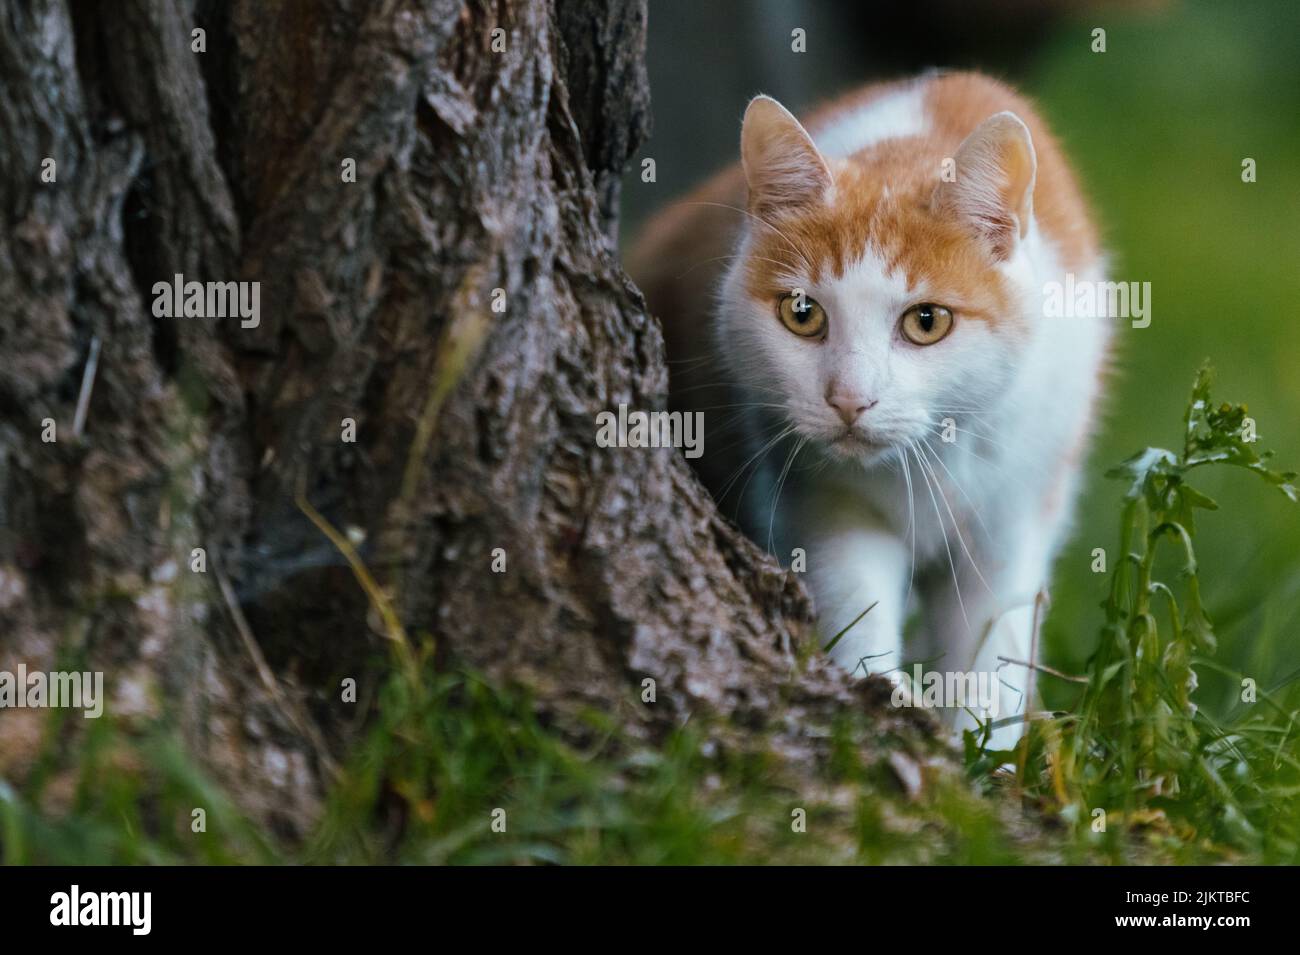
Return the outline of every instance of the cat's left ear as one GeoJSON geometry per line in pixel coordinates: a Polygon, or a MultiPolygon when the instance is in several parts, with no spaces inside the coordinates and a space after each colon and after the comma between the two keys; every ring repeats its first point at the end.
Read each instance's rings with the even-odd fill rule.
{"type": "Polygon", "coordinates": [[[960,145],[955,158],[955,181],[940,183],[937,195],[939,208],[967,223],[987,243],[996,260],[1010,258],[1017,241],[1025,237],[1032,214],[1032,199],[1036,175],[1036,156],[1029,130],[1021,119],[1012,112],[1004,111],[987,118],[960,145]]]}

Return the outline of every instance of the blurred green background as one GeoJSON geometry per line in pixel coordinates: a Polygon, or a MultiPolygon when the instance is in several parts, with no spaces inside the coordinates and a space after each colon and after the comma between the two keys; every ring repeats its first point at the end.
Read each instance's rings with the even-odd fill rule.
{"type": "MultiPolygon", "coordinates": [[[[1150,444],[1181,450],[1181,419],[1195,371],[1208,358],[1218,371],[1215,399],[1244,402],[1258,423],[1261,447],[1275,449],[1280,467],[1300,469],[1300,89],[1300,3],[1290,0],[1100,3],[919,1],[905,6],[814,2],[720,2],[651,0],[648,58],[654,107],[654,133],[640,154],[656,159],[657,183],[641,183],[638,163],[624,186],[624,241],[644,217],[736,158],[740,117],[749,97],[760,91],[775,95],[797,112],[857,83],[938,67],[973,67],[1006,78],[1032,97],[1063,142],[1091,200],[1118,280],[1151,282],[1152,324],[1144,329],[1118,326],[1115,372],[1087,472],[1074,538],[1057,565],[1045,642],[1046,662],[1076,673],[1097,644],[1106,576],[1090,572],[1094,546],[1116,558],[1121,485],[1102,476],[1109,467],[1150,444]],[[790,52],[790,30],[807,30],[808,53],[790,52]],[[1092,29],[1106,29],[1106,53],[1092,53],[1092,29]],[[1242,182],[1242,160],[1257,163],[1257,182],[1242,182]]],[[[1197,547],[1207,606],[1219,635],[1218,663],[1255,677],[1263,690],[1276,687],[1300,674],[1300,509],[1247,473],[1206,474],[1202,484],[1222,507],[1200,519],[1197,547]]],[[[1237,697],[1234,684],[1203,670],[1198,701],[1212,710],[1225,711],[1237,697]]],[[[1044,679],[1048,704],[1069,707],[1074,692],[1044,679]]]]}
{"type": "MultiPolygon", "coordinates": [[[[1202,1],[1177,4],[1161,15],[1118,21],[1108,32],[1108,53],[1094,56],[1066,29],[1043,49],[1029,87],[1065,139],[1093,201],[1118,278],[1152,282],[1153,320],[1147,329],[1122,328],[1118,342],[1116,376],[1090,465],[1075,539],[1058,564],[1046,645],[1062,667],[1076,670],[1096,640],[1103,579],[1088,572],[1090,548],[1104,545],[1113,555],[1119,486],[1100,477],[1108,465],[1149,444],[1179,448],[1179,422],[1195,368],[1206,357],[1218,371],[1216,399],[1244,402],[1258,423],[1261,447],[1276,449],[1278,463],[1291,470],[1300,466],[1300,204],[1300,3],[1227,3],[1202,1]],[[1248,156],[1257,162],[1257,182],[1242,183],[1242,160],[1248,156]]],[[[1219,661],[1271,687],[1294,675],[1300,664],[1300,510],[1251,475],[1206,473],[1205,488],[1222,506],[1200,520],[1198,551],[1209,611],[1220,635],[1219,661]]],[[[1204,673],[1201,703],[1226,707],[1234,689],[1204,673]]]]}

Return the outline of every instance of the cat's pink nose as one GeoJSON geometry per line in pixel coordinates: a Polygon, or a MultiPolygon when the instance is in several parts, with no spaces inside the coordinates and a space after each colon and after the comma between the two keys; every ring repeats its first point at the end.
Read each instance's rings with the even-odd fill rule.
{"type": "Polygon", "coordinates": [[[852,393],[834,392],[826,394],[826,402],[831,406],[846,425],[853,425],[862,414],[877,404],[877,400],[868,401],[859,395],[852,393]]]}

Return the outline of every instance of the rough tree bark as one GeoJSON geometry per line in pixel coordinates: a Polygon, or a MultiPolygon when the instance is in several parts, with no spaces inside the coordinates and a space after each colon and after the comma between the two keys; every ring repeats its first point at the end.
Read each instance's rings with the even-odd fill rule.
{"type": "MultiPolygon", "coordinates": [[[[234,0],[227,2],[5,0],[0,18],[0,580],[0,668],[48,668],[81,655],[105,672],[118,719],[174,719],[193,752],[254,817],[300,833],[317,812],[329,762],[345,753],[352,709],[337,702],[340,678],[365,675],[383,640],[353,572],[294,502],[298,493],[353,539],[412,634],[432,634],[444,659],[470,664],[504,683],[524,683],[559,730],[581,732],[573,713],[587,705],[612,713],[632,736],[651,741],[693,712],[718,715],[732,745],[777,745],[797,766],[819,757],[820,731],[845,707],[882,711],[883,684],[852,682],[801,652],[811,635],[809,600],[800,585],[723,521],[677,452],[597,448],[595,415],[604,409],[664,407],[667,389],[660,330],[620,267],[615,246],[619,174],[649,129],[649,94],[642,61],[646,12],[641,0],[234,0]],[[261,321],[154,318],[152,286],[179,273],[189,281],[260,281],[261,321]],[[208,573],[191,572],[192,548],[208,552],[208,573]],[[657,703],[641,703],[642,678],[657,680],[657,703]],[[76,406],[90,388],[84,428],[75,434],[76,406]],[[489,573],[495,547],[505,550],[507,572],[489,573]],[[345,418],[356,420],[356,443],[340,439],[345,418]],[[56,160],[56,182],[41,181],[44,159],[56,160]],[[57,442],[41,440],[45,418],[57,423],[57,442]],[[192,51],[193,29],[205,29],[206,52],[192,51]],[[344,160],[356,160],[356,182],[341,175],[344,160]]],[[[0,776],[21,779],[37,749],[40,715],[16,710],[0,716],[0,776]]]]}

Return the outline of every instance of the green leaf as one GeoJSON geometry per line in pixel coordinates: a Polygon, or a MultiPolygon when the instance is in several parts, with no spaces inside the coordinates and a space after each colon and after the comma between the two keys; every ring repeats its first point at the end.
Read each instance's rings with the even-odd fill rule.
{"type": "Polygon", "coordinates": [[[878,600],[867,607],[860,613],[847,625],[838,632],[832,638],[823,648],[823,652],[828,652],[835,647],[845,634],[870,612],[878,604],[878,600]]]}
{"type": "Polygon", "coordinates": [[[1178,458],[1171,452],[1164,449],[1149,447],[1106,472],[1106,477],[1130,480],[1130,486],[1125,496],[1132,501],[1148,495],[1155,477],[1174,473],[1178,465],[1178,458]]]}
{"type": "Polygon", "coordinates": [[[1192,576],[1188,583],[1189,598],[1184,618],[1184,630],[1188,635],[1194,649],[1207,654],[1213,654],[1217,648],[1217,644],[1212,625],[1202,605],[1198,578],[1192,576]]]}
{"type": "Polygon", "coordinates": [[[1245,432],[1246,406],[1239,404],[1223,403],[1215,407],[1210,397],[1211,374],[1208,366],[1203,366],[1198,374],[1186,415],[1185,444],[1182,469],[1187,470],[1208,464],[1226,464],[1252,471],[1277,488],[1293,502],[1300,502],[1300,494],[1295,486],[1296,472],[1280,472],[1267,466],[1272,453],[1256,451],[1255,440],[1246,441],[1245,432]]]}

